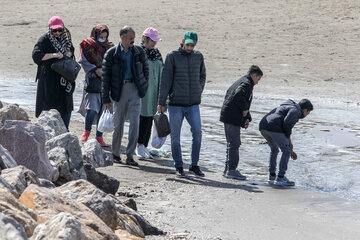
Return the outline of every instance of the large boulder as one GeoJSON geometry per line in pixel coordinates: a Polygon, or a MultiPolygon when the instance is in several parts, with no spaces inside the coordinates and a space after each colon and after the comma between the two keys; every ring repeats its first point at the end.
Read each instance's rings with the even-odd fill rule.
{"type": "Polygon", "coordinates": [[[13,186],[11,186],[0,174],[0,188],[5,188],[11,193],[12,193],[15,198],[19,198],[20,196],[17,192],[13,186]]]}
{"type": "Polygon", "coordinates": [[[86,236],[86,239],[110,239],[108,240],[118,239],[112,230],[94,213],[86,206],[78,201],[59,194],[55,191],[40,187],[34,184],[32,184],[26,188],[19,200],[25,206],[34,210],[38,219],[38,223],[44,223],[50,220],[58,214],[62,212],[69,213],[75,217],[80,224],[82,230],[86,236]]]}
{"type": "Polygon", "coordinates": [[[0,143],[0,169],[3,169],[15,167],[18,165],[7,149],[5,149],[0,143]]]}
{"type": "Polygon", "coordinates": [[[35,172],[38,177],[47,179],[54,182],[58,177],[58,171],[56,167],[52,166],[47,156],[45,148],[45,132],[41,125],[34,123],[22,121],[8,120],[0,130],[0,144],[9,151],[18,165],[22,165],[35,172]]]}
{"type": "Polygon", "coordinates": [[[78,138],[75,134],[71,133],[66,133],[50,139],[46,142],[46,146],[48,153],[49,159],[53,161],[57,167],[59,171],[59,177],[55,183],[58,185],[61,185],[69,181],[80,179],[86,179],[86,173],[83,166],[82,154],[81,149],[78,138]]]}
{"type": "Polygon", "coordinates": [[[14,197],[14,196],[8,189],[1,186],[0,187],[0,212],[14,219],[24,227],[26,234],[28,237],[32,236],[34,230],[37,225],[37,221],[36,214],[30,209],[29,209],[20,203],[18,199],[14,197]]]}
{"type": "Polygon", "coordinates": [[[52,109],[48,111],[42,111],[42,112],[38,118],[37,121],[44,129],[45,130],[46,140],[50,140],[52,138],[68,132],[68,131],[62,119],[60,114],[57,110],[53,109],[52,109]]]}
{"type": "Polygon", "coordinates": [[[16,104],[12,104],[0,109],[0,128],[3,124],[4,126],[5,121],[10,120],[20,120],[29,121],[29,118],[27,113],[21,108],[16,104]]]}
{"type": "Polygon", "coordinates": [[[96,171],[95,167],[91,164],[85,162],[84,166],[87,176],[88,181],[90,182],[100,189],[106,193],[112,194],[115,195],[119,187],[120,183],[117,179],[108,176],[100,172],[96,171]]]}
{"type": "Polygon", "coordinates": [[[0,212],[0,235],[2,240],[15,240],[13,239],[20,240],[26,240],[28,239],[24,229],[22,225],[18,223],[15,219],[12,218],[7,216],[0,212]]]}
{"type": "Polygon", "coordinates": [[[113,165],[113,161],[109,158],[107,156],[104,152],[101,146],[96,139],[92,139],[90,140],[89,140],[85,143],[84,144],[81,150],[82,150],[82,154],[83,160],[91,164],[96,168],[100,167],[104,167],[113,165]]]}
{"type": "Polygon", "coordinates": [[[13,186],[19,195],[19,197],[29,184],[35,184],[39,185],[40,183],[39,179],[38,178],[34,172],[30,170],[23,166],[19,166],[12,168],[4,169],[1,176],[12,186],[13,186]]]}
{"type": "Polygon", "coordinates": [[[81,224],[74,216],[69,213],[62,212],[56,215],[47,221],[43,224],[39,224],[35,229],[32,238],[34,240],[48,239],[55,240],[87,240],[85,233],[82,231],[81,224]]]}

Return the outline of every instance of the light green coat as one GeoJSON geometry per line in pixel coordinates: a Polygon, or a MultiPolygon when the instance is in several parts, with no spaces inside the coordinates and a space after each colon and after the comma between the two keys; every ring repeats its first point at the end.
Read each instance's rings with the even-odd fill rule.
{"type": "Polygon", "coordinates": [[[159,89],[159,83],[161,76],[163,65],[162,61],[158,60],[152,61],[148,59],[147,61],[149,66],[149,75],[148,88],[146,94],[141,100],[141,116],[145,116],[149,117],[154,116],[157,110],[157,106],[159,89]]]}

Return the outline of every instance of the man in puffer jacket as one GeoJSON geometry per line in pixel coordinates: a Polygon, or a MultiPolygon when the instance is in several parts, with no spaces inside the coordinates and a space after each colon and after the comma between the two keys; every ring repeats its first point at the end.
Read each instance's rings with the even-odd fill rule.
{"type": "Polygon", "coordinates": [[[171,133],[171,143],[172,155],[175,163],[175,167],[179,176],[185,176],[183,165],[181,150],[180,139],[181,128],[184,116],[191,126],[192,138],[192,143],[190,165],[189,172],[193,173],[198,176],[204,176],[198,165],[199,156],[202,138],[201,125],[199,106],[201,102],[201,96],[205,85],[206,73],[204,58],[202,54],[198,51],[193,51],[198,39],[196,32],[192,31],[188,31],[184,35],[180,48],[169,53],[166,57],[160,83],[158,104],[157,111],[162,112],[165,110],[166,100],[169,96],[168,108],[171,133]]]}
{"type": "Polygon", "coordinates": [[[306,117],[313,109],[312,103],[307,99],[303,99],[298,103],[296,103],[290,99],[278,107],[274,109],[264,116],[260,122],[259,129],[262,135],[266,140],[271,150],[269,162],[269,183],[272,184],[276,178],[275,184],[286,186],[294,186],[295,182],[288,180],[285,176],[289,159],[290,157],[295,160],[297,159],[297,155],[293,150],[293,146],[291,140],[292,129],[298,121],[298,120],[306,117]],[[280,160],[278,176],[276,177],[277,156],[280,148],[282,152],[281,160],[280,160]]]}
{"type": "Polygon", "coordinates": [[[220,121],[224,123],[225,134],[227,143],[225,167],[224,176],[228,178],[240,180],[245,180],[246,176],[242,175],[237,169],[239,158],[239,148],[241,144],[240,133],[241,127],[247,129],[251,120],[250,107],[252,100],[253,87],[258,83],[263,75],[262,71],[257,65],[252,65],[249,69],[248,74],[242,77],[232,84],[227,91],[221,111],[220,121]]]}

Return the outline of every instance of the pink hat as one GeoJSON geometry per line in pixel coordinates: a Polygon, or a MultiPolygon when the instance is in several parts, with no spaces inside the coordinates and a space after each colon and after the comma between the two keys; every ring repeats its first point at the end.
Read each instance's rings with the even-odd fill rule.
{"type": "Polygon", "coordinates": [[[159,36],[158,32],[155,28],[149,27],[148,28],[144,30],[143,35],[148,37],[152,39],[152,40],[156,42],[161,40],[159,36]]]}
{"type": "Polygon", "coordinates": [[[51,17],[48,23],[51,29],[63,28],[64,26],[63,22],[61,18],[57,16],[52,16],[54,17],[51,17]]]}

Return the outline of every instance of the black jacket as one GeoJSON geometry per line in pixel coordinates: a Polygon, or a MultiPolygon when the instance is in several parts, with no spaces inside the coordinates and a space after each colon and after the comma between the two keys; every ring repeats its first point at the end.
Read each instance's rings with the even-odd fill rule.
{"type": "Polygon", "coordinates": [[[168,53],[165,61],[159,88],[159,97],[158,104],[164,106],[166,103],[167,96],[169,96],[169,105],[182,106],[189,106],[201,104],[201,96],[205,85],[206,77],[206,70],[203,55],[198,51],[193,51],[188,53],[180,47],[179,49],[168,53]]]}
{"type": "Polygon", "coordinates": [[[300,106],[296,103],[293,100],[289,99],[278,107],[274,109],[264,116],[260,122],[259,127],[260,130],[264,130],[283,133],[289,138],[292,132],[292,129],[297,122],[300,118],[304,118],[303,112],[300,106]]]}
{"type": "MultiPolygon", "coordinates": [[[[109,49],[105,54],[102,66],[102,95],[103,103],[111,103],[110,95],[114,101],[119,101],[121,97],[121,92],[123,85],[125,71],[126,67],[126,63],[122,60],[121,53],[121,47],[119,42],[119,44],[109,49]]],[[[148,66],[146,54],[144,50],[139,46],[135,45],[129,49],[132,51],[132,60],[133,62],[131,68],[134,82],[138,90],[139,96],[141,98],[145,96],[148,86],[149,67],[148,66]]]]}
{"type": "Polygon", "coordinates": [[[243,126],[247,118],[250,122],[252,120],[250,112],[248,112],[247,116],[243,117],[242,112],[250,109],[251,104],[252,100],[254,83],[250,75],[245,75],[232,84],[227,91],[223,105],[221,111],[220,117],[220,121],[226,123],[234,125],[243,126]]]}

